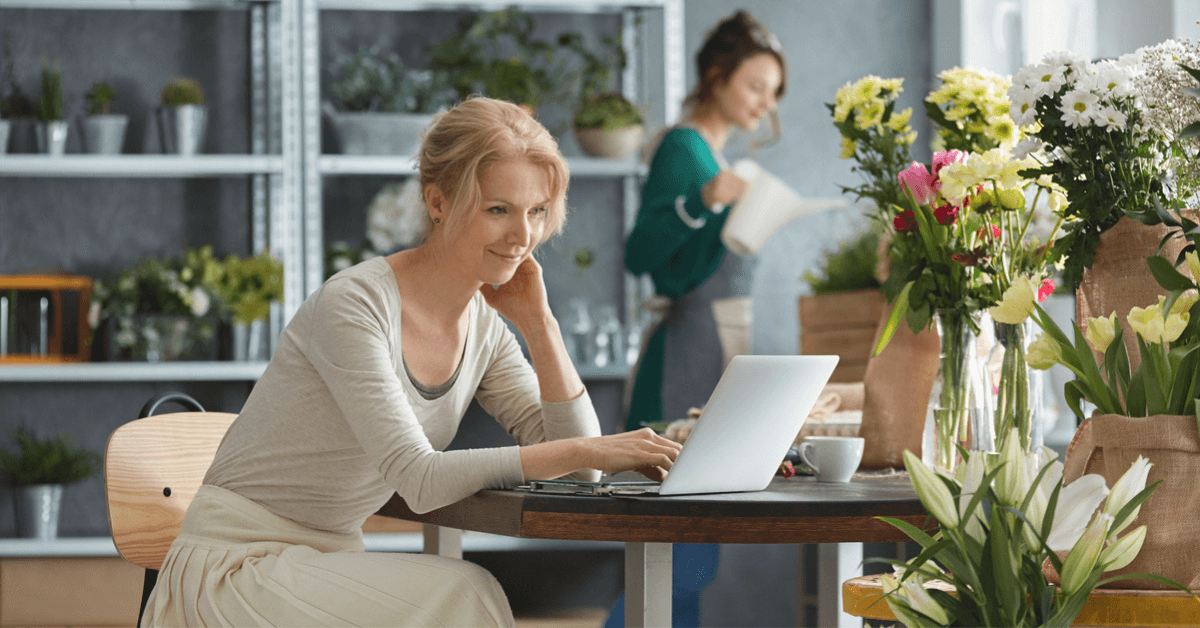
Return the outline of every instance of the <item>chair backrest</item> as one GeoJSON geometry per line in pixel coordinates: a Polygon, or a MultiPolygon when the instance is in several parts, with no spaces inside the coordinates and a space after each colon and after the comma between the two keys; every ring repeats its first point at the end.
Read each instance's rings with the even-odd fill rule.
{"type": "Polygon", "coordinates": [[[148,569],[159,570],[170,545],[178,534],[185,514],[215,456],[218,446],[237,414],[215,412],[181,412],[137,419],[120,427],[110,436],[105,453],[104,470],[106,501],[110,528],[114,542],[121,556],[133,563],[148,569]]]}

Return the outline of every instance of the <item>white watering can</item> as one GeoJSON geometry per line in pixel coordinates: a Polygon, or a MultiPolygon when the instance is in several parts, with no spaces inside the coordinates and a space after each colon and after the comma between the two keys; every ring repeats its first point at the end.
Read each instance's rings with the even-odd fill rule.
{"type": "Polygon", "coordinates": [[[725,246],[736,254],[746,257],[755,255],[768,240],[783,226],[800,217],[847,206],[843,199],[803,199],[794,190],[751,159],[741,159],[732,166],[732,171],[749,183],[747,189],[730,210],[731,214],[722,229],[721,239],[725,246]]]}

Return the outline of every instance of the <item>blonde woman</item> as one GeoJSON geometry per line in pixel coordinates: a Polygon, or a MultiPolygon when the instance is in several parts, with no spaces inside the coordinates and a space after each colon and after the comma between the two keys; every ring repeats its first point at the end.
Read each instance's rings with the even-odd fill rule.
{"type": "Polygon", "coordinates": [[[528,479],[637,470],[661,480],[680,447],[646,430],[602,437],[591,402],[565,351],[558,325],[549,308],[539,264],[531,257],[537,246],[563,227],[568,170],[553,138],[534,120],[513,104],[476,97],[442,115],[427,134],[420,155],[420,181],[430,222],[428,237],[419,247],[365,262],[336,274],[305,301],[280,338],[278,349],[225,438],[163,566],[142,620],[145,626],[369,625],[508,626],[514,622],[504,593],[491,574],[467,562],[435,556],[363,553],[361,524],[396,492],[418,513],[433,510],[487,488],[512,487],[528,479]],[[519,446],[444,452],[473,397],[515,437],[519,446]],[[529,348],[532,368],[500,316],[514,324],[529,348]]]}

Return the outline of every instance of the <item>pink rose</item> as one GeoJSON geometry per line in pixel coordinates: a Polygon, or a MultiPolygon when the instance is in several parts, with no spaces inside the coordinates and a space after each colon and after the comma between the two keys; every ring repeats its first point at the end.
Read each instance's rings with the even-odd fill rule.
{"type": "Polygon", "coordinates": [[[1037,293],[1037,302],[1044,302],[1046,298],[1052,294],[1056,287],[1054,280],[1051,278],[1046,278],[1039,287],[1037,293]]]}
{"type": "Polygon", "coordinates": [[[907,190],[918,204],[927,205],[935,198],[934,179],[923,163],[913,162],[908,168],[898,174],[898,180],[903,188],[907,190]]]}
{"type": "Polygon", "coordinates": [[[904,210],[894,218],[893,225],[895,229],[898,233],[906,233],[916,231],[917,225],[914,212],[909,210],[904,210]]]}
{"type": "Polygon", "coordinates": [[[934,215],[939,224],[946,226],[952,225],[956,222],[960,208],[953,205],[942,205],[934,209],[934,215]]]}

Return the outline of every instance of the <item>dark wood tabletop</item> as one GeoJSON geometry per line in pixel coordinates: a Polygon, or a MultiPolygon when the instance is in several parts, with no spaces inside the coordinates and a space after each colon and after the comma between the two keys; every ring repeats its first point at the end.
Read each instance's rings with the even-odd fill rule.
{"type": "Polygon", "coordinates": [[[655,495],[611,497],[544,494],[518,490],[485,490],[457,503],[420,515],[412,512],[397,495],[380,510],[381,515],[449,527],[516,537],[660,543],[818,543],[908,541],[906,534],[875,517],[896,517],[923,528],[930,524],[906,474],[875,476],[860,474],[847,483],[817,483],[813,477],[796,476],[787,479],[777,476],[765,491],[660,497],[655,495]]]}

